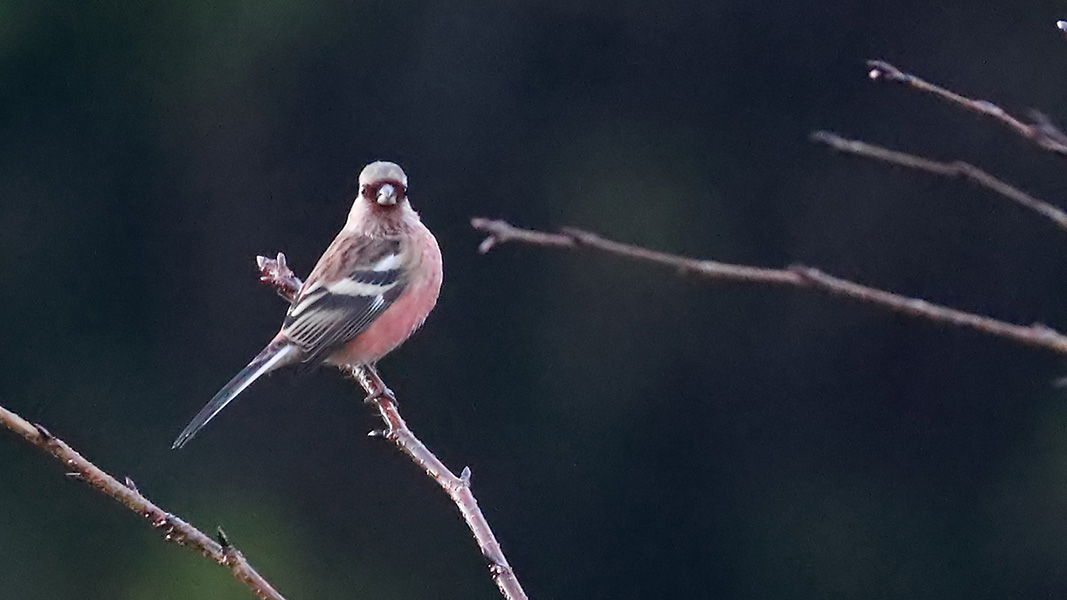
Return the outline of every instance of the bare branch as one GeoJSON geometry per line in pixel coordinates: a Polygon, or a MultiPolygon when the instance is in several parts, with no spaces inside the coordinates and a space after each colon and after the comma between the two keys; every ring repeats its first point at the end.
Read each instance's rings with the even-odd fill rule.
{"type": "Polygon", "coordinates": [[[1008,127],[1022,137],[1029,140],[1044,149],[1067,157],[1067,136],[1044,115],[1035,111],[1032,115],[1036,123],[1027,123],[1013,116],[1003,109],[989,101],[972,99],[936,85],[901,70],[885,61],[870,59],[867,63],[870,68],[869,77],[873,80],[881,80],[898,83],[935,96],[977,114],[990,117],[1008,127]]]}
{"type": "Polygon", "coordinates": [[[375,405],[387,427],[386,431],[374,433],[393,442],[431,477],[448,494],[463,516],[488,564],[493,579],[503,596],[509,600],[525,600],[527,597],[483,514],[472,492],[470,482],[471,472],[468,466],[463,469],[462,475],[458,477],[443,464],[409,429],[398,410],[395,398],[373,368],[363,367],[351,371],[353,375],[368,394],[366,401],[375,405]]]}
{"type": "Polygon", "coordinates": [[[816,131],[810,135],[812,141],[826,144],[838,151],[933,174],[953,178],[965,178],[982,187],[998,194],[1048,219],[1061,229],[1067,231],[1067,213],[1048,202],[1034,197],[1011,185],[964,161],[952,161],[942,162],[912,154],[893,150],[880,146],[857,140],[846,139],[834,133],[823,131],[816,131]]]}
{"type": "Polygon", "coordinates": [[[696,274],[711,278],[744,282],[777,285],[796,285],[797,276],[786,270],[746,266],[707,260],[698,260],[613,241],[579,229],[567,228],[561,233],[553,233],[517,228],[504,221],[474,217],[471,221],[472,227],[488,234],[479,247],[479,251],[484,254],[497,245],[512,242],[519,242],[529,245],[568,248],[585,246],[635,260],[673,267],[679,275],[696,274]]]}
{"type": "MultiPolygon", "coordinates": [[[[368,395],[364,401],[375,406],[386,425],[386,430],[371,432],[370,436],[386,438],[391,441],[431,477],[452,499],[472,533],[488,565],[492,578],[506,600],[527,600],[526,595],[483,514],[471,490],[470,481],[471,471],[466,467],[458,477],[441,462],[411,431],[399,412],[395,396],[372,367],[358,367],[349,372],[360,384],[368,395]]],[[[284,254],[279,253],[276,259],[257,257],[261,280],[292,303],[303,283],[286,267],[284,254]]]]}
{"type": "Polygon", "coordinates": [[[629,259],[671,267],[680,275],[696,275],[713,280],[760,284],[814,290],[825,294],[875,306],[905,315],[947,325],[966,328],[1018,343],[1067,355],[1067,336],[1041,324],[1023,326],[897,294],[831,276],[816,269],[798,265],[782,269],[756,267],[696,259],[660,252],[603,238],[594,233],[568,228],[557,234],[517,228],[502,220],[476,218],[471,221],[473,228],[488,234],[481,246],[483,250],[503,243],[514,242],[530,245],[577,249],[588,248],[629,259]]]}
{"type": "Polygon", "coordinates": [[[130,479],[126,478],[126,484],[121,483],[86,459],[64,442],[39,425],[29,423],[16,414],[0,406],[0,425],[19,435],[32,445],[48,453],[61,462],[68,471],[68,478],[81,481],[145,518],[157,529],[163,532],[165,540],[195,550],[231,571],[234,578],[248,586],[255,595],[262,600],[286,600],[247,561],[241,553],[227,541],[220,544],[193,526],[176,516],[163,510],[141,494],[130,479]]]}

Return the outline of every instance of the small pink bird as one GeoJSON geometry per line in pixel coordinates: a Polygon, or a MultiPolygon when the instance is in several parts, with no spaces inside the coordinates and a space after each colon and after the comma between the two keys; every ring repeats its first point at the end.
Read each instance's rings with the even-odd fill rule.
{"type": "Polygon", "coordinates": [[[397,164],[380,161],[367,165],[359,176],[360,190],[342,230],[322,255],[289,309],[280,331],[269,344],[207,403],[175,440],[172,448],[180,448],[256,379],[281,367],[298,363],[310,365],[325,363],[344,368],[374,364],[418,330],[436,303],[442,281],[442,257],[436,240],[411,207],[407,195],[407,176],[397,164]]]}

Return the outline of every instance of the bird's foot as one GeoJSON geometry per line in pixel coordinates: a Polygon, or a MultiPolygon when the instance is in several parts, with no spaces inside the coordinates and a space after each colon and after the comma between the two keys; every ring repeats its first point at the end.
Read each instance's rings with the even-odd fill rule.
{"type": "Polygon", "coordinates": [[[368,404],[374,404],[382,400],[387,400],[395,405],[397,401],[396,397],[392,390],[383,384],[376,388],[374,392],[369,394],[365,397],[364,402],[368,404]]]}
{"type": "Polygon", "coordinates": [[[359,380],[362,386],[369,392],[363,401],[368,404],[375,404],[383,400],[387,400],[394,405],[398,404],[395,394],[392,391],[385,383],[379,375],[374,365],[364,365],[355,371],[356,376],[359,380]]]}

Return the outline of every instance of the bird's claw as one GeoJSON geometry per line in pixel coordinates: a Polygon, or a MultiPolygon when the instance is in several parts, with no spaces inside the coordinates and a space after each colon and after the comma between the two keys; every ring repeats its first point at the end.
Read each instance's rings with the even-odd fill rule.
{"type": "Polygon", "coordinates": [[[387,400],[395,405],[397,402],[396,397],[390,388],[389,388],[383,384],[383,385],[365,397],[364,402],[368,404],[374,404],[382,400],[387,400]]]}

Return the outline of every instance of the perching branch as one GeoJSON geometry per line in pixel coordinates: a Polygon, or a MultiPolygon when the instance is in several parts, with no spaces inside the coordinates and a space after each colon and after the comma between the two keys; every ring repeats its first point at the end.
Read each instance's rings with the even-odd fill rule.
{"type": "Polygon", "coordinates": [[[879,161],[950,178],[965,178],[979,186],[994,192],[1048,219],[1061,229],[1067,231],[1067,213],[1048,202],[1038,199],[966,162],[957,160],[944,162],[890,149],[858,140],[851,140],[826,131],[816,131],[810,135],[812,141],[826,144],[838,151],[879,161]]]}
{"type": "Polygon", "coordinates": [[[472,227],[488,235],[478,249],[484,254],[497,245],[512,243],[570,249],[590,249],[637,261],[671,267],[680,275],[693,275],[712,280],[759,284],[810,290],[875,306],[905,315],[947,325],[966,328],[1026,345],[1067,355],[1067,336],[1041,324],[1023,326],[897,294],[832,276],[813,268],[797,265],[782,269],[757,267],[689,258],[610,240],[586,231],[570,228],[554,233],[517,228],[502,220],[476,218],[471,221],[472,227]]]}
{"type": "MultiPolygon", "coordinates": [[[[491,576],[506,600],[526,600],[527,597],[479,507],[470,485],[471,471],[466,466],[458,477],[444,465],[410,430],[399,412],[395,397],[371,366],[351,369],[351,373],[368,394],[365,401],[375,406],[386,425],[384,430],[371,432],[371,436],[382,437],[391,441],[429,475],[453,500],[471,531],[488,565],[491,576]]],[[[284,254],[279,253],[275,259],[259,256],[256,261],[260,271],[260,279],[291,303],[295,298],[303,284],[287,266],[284,254]]]]}
{"type": "Polygon", "coordinates": [[[471,470],[466,466],[458,477],[443,464],[411,431],[399,413],[395,398],[373,368],[363,367],[351,372],[368,394],[366,401],[374,404],[387,426],[386,430],[370,432],[372,436],[383,437],[393,442],[443,488],[456,505],[472,533],[488,565],[491,576],[504,597],[509,600],[525,600],[527,597],[483,514],[471,489],[471,470]]]}
{"type": "Polygon", "coordinates": [[[249,587],[260,600],[286,600],[247,561],[239,551],[231,545],[221,529],[217,532],[217,542],[193,526],[176,516],[163,510],[141,494],[131,479],[126,478],[125,483],[121,483],[86,459],[60,439],[54,436],[40,425],[30,423],[14,413],[0,406],[0,425],[19,435],[32,445],[50,454],[62,463],[68,471],[68,478],[79,480],[147,519],[156,528],[163,532],[165,540],[197,551],[229,570],[235,578],[249,587]]]}
{"type": "Polygon", "coordinates": [[[899,83],[925,93],[928,93],[975,113],[990,117],[1006,126],[1022,137],[1044,149],[1067,157],[1067,136],[1042,113],[1031,110],[1032,123],[1026,123],[989,101],[972,99],[936,85],[901,70],[885,61],[870,59],[867,63],[871,69],[867,75],[873,80],[899,83]]]}

